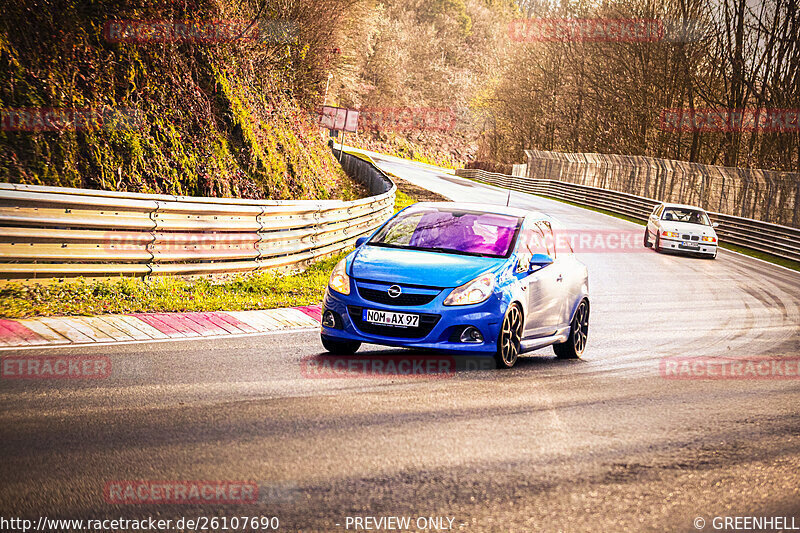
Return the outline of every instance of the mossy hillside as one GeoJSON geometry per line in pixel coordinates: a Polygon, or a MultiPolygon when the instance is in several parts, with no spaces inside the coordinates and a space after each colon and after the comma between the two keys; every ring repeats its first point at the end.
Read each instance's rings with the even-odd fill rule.
{"type": "MultiPolygon", "coordinates": [[[[234,16],[242,18],[249,13],[230,13],[241,5],[233,2],[194,2],[190,12],[183,2],[77,2],[62,0],[47,2],[47,10],[19,0],[10,2],[0,26],[0,102],[3,109],[40,108],[111,110],[131,110],[137,119],[131,127],[101,127],[56,131],[0,131],[0,180],[19,183],[189,195],[258,198],[328,198],[337,194],[344,177],[312,120],[293,97],[278,60],[266,66],[252,60],[265,51],[252,43],[131,43],[107,41],[102,32],[108,20],[215,19],[234,16]]],[[[294,53],[271,50],[271,57],[294,53]]]]}

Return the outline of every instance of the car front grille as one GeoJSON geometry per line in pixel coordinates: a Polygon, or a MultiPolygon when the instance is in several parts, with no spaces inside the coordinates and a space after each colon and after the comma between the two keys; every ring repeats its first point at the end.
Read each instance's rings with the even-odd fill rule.
{"type": "Polygon", "coordinates": [[[402,285],[386,282],[382,282],[363,280],[356,280],[356,286],[360,296],[364,299],[373,302],[394,306],[418,306],[425,305],[433,301],[441,293],[441,288],[424,286],[410,285],[402,285]],[[401,294],[395,297],[389,296],[388,289],[395,285],[401,288],[401,294]]]}
{"type": "Polygon", "coordinates": [[[683,233],[682,238],[685,240],[699,241],[699,236],[696,235],[684,234],[683,233]]]}
{"type": "Polygon", "coordinates": [[[353,324],[361,331],[365,333],[389,337],[409,339],[418,338],[422,338],[428,335],[440,319],[440,315],[432,314],[420,314],[419,326],[412,328],[395,327],[369,323],[362,320],[362,307],[348,306],[348,313],[353,324]]]}
{"type": "Polygon", "coordinates": [[[398,297],[392,298],[386,291],[362,287],[358,287],[358,291],[362,298],[366,300],[388,305],[403,306],[418,306],[427,304],[436,298],[437,294],[423,294],[401,293],[398,297]]]}

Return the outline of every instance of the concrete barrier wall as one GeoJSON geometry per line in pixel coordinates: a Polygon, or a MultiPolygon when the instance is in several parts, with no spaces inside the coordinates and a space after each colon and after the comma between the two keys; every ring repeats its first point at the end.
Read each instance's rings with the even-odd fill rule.
{"type": "Polygon", "coordinates": [[[642,156],[630,156],[610,154],[568,153],[534,150],[527,150],[527,177],[534,179],[549,179],[623,192],[662,201],[698,205],[710,211],[800,228],[800,174],[756,169],[733,168],[642,156]]]}

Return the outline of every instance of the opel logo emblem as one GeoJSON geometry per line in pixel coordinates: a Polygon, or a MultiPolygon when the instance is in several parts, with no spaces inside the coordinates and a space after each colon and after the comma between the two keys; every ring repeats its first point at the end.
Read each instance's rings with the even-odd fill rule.
{"type": "Polygon", "coordinates": [[[396,298],[400,296],[402,291],[400,286],[396,285],[393,285],[388,288],[387,292],[388,296],[392,298],[396,298]]]}

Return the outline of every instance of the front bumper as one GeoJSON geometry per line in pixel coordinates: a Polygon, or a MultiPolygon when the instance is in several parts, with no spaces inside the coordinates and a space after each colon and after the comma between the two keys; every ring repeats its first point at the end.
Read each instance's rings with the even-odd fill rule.
{"type": "Polygon", "coordinates": [[[496,292],[487,300],[479,304],[463,306],[446,306],[442,303],[452,289],[445,289],[429,304],[414,306],[397,306],[382,304],[362,298],[354,284],[349,295],[343,295],[326,288],[322,312],[331,311],[336,314],[336,327],[321,327],[321,334],[325,337],[336,340],[351,340],[374,344],[458,353],[481,354],[496,353],[497,341],[505,309],[500,295],[496,292]],[[364,323],[359,319],[364,308],[422,315],[420,323],[425,326],[411,330],[386,326],[377,328],[364,323]],[[458,337],[465,326],[473,326],[481,332],[484,341],[477,343],[459,342],[458,337]]]}
{"type": "Polygon", "coordinates": [[[679,252],[684,253],[698,254],[715,255],[717,252],[718,243],[711,243],[699,241],[687,241],[683,239],[676,239],[661,237],[659,245],[663,251],[679,252]],[[688,242],[697,246],[697,248],[689,247],[684,244],[688,242]]]}

